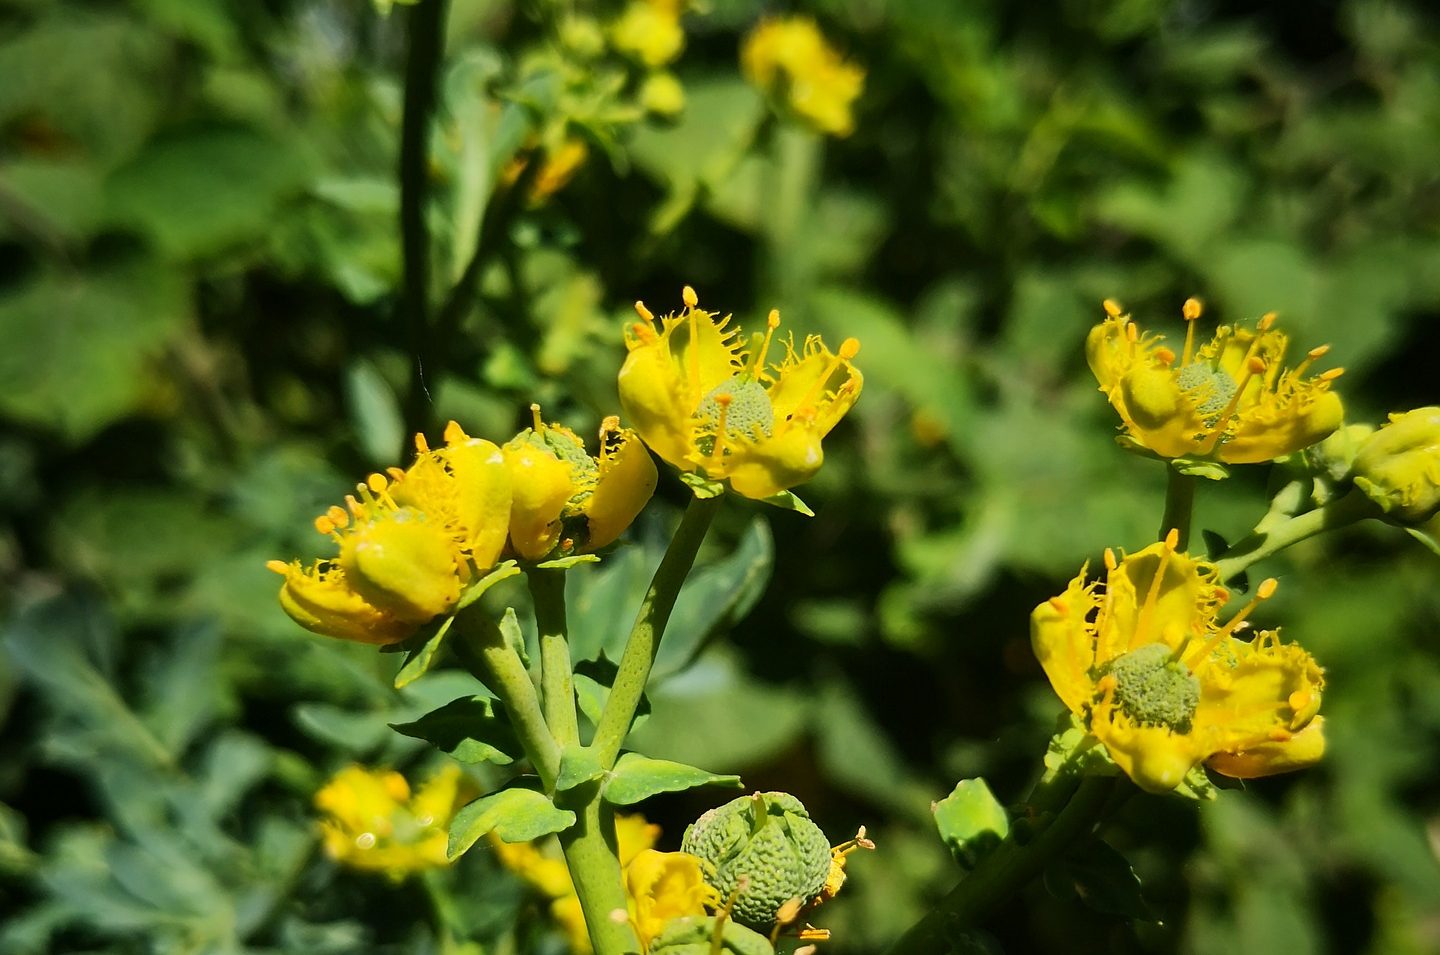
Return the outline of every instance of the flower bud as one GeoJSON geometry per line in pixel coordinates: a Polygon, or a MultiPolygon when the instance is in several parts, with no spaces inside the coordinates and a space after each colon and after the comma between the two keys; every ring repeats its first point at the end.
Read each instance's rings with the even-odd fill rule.
{"type": "Polygon", "coordinates": [[[1355,456],[1353,467],[1354,483],[1397,523],[1420,524],[1440,510],[1440,407],[1431,406],[1389,416],[1390,420],[1362,444],[1355,456]]]}
{"type": "Polygon", "coordinates": [[[725,901],[734,896],[733,916],[739,923],[766,928],[775,921],[778,909],[793,898],[807,903],[823,889],[832,862],[829,842],[796,797],[778,791],[742,797],[707,812],[688,828],[682,840],[682,850],[700,858],[706,865],[707,879],[725,901]]]}
{"type": "Polygon", "coordinates": [[[992,794],[983,778],[961,780],[950,795],[932,805],[932,811],[940,835],[958,861],[972,869],[983,856],[999,845],[1009,832],[1008,813],[992,794]]]}
{"type": "Polygon", "coordinates": [[[1374,426],[1367,424],[1351,424],[1341,428],[1323,441],[1305,451],[1305,455],[1313,471],[1335,482],[1342,482],[1349,479],[1356,455],[1363,444],[1376,430],[1374,426]]]}
{"type": "MultiPolygon", "coordinates": [[[[717,918],[688,916],[671,920],[648,949],[649,955],[712,955],[716,950],[712,941],[716,928],[717,918]]],[[[774,949],[765,937],[733,921],[726,920],[720,923],[722,935],[720,952],[730,955],[773,955],[774,949]]]]}

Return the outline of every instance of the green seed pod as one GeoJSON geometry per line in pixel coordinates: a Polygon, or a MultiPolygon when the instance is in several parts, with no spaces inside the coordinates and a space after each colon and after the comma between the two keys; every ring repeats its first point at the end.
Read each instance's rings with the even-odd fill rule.
{"type": "MultiPolygon", "coordinates": [[[[648,949],[649,955],[712,955],[713,948],[712,942],[717,921],[715,917],[686,916],[671,920],[653,941],[648,949]]],[[[723,921],[721,947],[720,951],[729,955],[774,955],[774,950],[767,938],[733,921],[723,921]]]]}
{"type": "Polygon", "coordinates": [[[720,893],[722,901],[736,895],[732,916],[745,925],[764,927],[772,925],[781,906],[793,898],[807,903],[821,891],[832,862],[828,840],[796,798],[783,792],[746,795],[705,813],[684,832],[682,850],[700,858],[705,865],[707,881],[720,893]]]}

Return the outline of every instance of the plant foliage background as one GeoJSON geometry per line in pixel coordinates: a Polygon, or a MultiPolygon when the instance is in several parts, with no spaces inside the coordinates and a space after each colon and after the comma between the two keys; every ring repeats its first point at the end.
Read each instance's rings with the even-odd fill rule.
{"type": "MultiPolygon", "coordinates": [[[[669,309],[689,282],[708,306],[752,317],[778,305],[792,328],[860,338],[867,390],[805,495],[818,517],[730,506],[705,572],[682,598],[640,748],[798,794],[836,842],[864,823],[881,850],[855,859],[848,889],[827,911],[835,953],[878,951],[957,877],[928,811],[962,776],[985,775],[1003,800],[1022,792],[1060,708],[1028,650],[1027,613],[1105,545],[1137,548],[1154,538],[1161,470],[1119,450],[1079,346],[1108,296],[1155,328],[1195,293],[1222,322],[1278,309],[1301,346],[1332,341],[1352,421],[1435,401],[1440,284],[1440,23],[1425,2],[1024,2],[822,0],[799,4],[868,75],[853,135],[799,148],[737,71],[738,40],[771,5],[719,0],[687,15],[678,119],[614,122],[547,83],[546,3],[455,0],[430,167],[436,280],[448,287],[471,257],[488,181],[520,145],[499,119],[514,102],[590,143],[588,159],[565,188],[514,215],[426,374],[422,424],[502,437],[527,423],[529,402],[584,432],[611,410],[629,302],[669,309]]],[[[0,458],[0,907],[2,952],[435,952],[434,886],[339,870],[319,852],[311,796],[329,774],[354,760],[424,773],[420,743],[387,729],[465,692],[458,669],[392,691],[393,657],[304,634],[280,612],[265,559],[314,549],[310,520],[365,471],[401,461],[412,350],[401,315],[397,166],[405,16],[352,1],[6,0],[0,4],[0,458]]],[[[1211,805],[1135,799],[1108,831],[1144,883],[1093,846],[1014,904],[982,943],[1002,951],[1420,953],[1440,951],[1440,601],[1436,559],[1392,529],[1365,526],[1267,567],[1286,583],[1267,610],[1327,666],[1330,755],[1317,771],[1253,783],[1211,805]]],[[[443,876],[460,910],[439,914],[489,951],[560,951],[536,900],[480,850],[443,876]]],[[[622,637],[673,506],[600,567],[573,574],[595,646],[622,637]]],[[[1263,472],[1201,489],[1200,524],[1232,540],[1264,511],[1263,472]]],[[[690,794],[648,804],[671,849],[709,797],[690,794]]],[[[688,491],[667,477],[660,494],[678,504],[688,491]]]]}

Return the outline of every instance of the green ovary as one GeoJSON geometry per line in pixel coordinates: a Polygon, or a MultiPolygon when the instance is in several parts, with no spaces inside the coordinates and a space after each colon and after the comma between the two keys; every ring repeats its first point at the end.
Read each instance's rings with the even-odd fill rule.
{"type": "Polygon", "coordinates": [[[1163,644],[1150,644],[1116,658],[1105,669],[1104,673],[1114,677],[1116,683],[1114,692],[1115,702],[1122,712],[1141,725],[1165,726],[1178,733],[1188,733],[1199,701],[1201,684],[1175,657],[1170,648],[1163,644]]]}
{"type": "Polygon", "coordinates": [[[718,396],[729,395],[730,403],[724,411],[725,431],[727,436],[749,438],[758,434],[768,438],[773,432],[774,413],[769,397],[763,385],[752,377],[736,376],[721,383],[702,399],[693,417],[704,432],[697,440],[697,445],[702,454],[712,454],[722,411],[718,396]]]}
{"type": "Polygon", "coordinates": [[[1235,394],[1236,384],[1228,373],[1204,363],[1198,362],[1182,367],[1176,378],[1177,385],[1195,402],[1197,412],[1206,418],[1206,426],[1213,426],[1215,417],[1223,411],[1235,394]]]}

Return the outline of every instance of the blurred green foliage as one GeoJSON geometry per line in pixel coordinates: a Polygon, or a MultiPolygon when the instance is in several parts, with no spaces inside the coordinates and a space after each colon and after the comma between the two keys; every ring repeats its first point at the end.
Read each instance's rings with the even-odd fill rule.
{"type": "MultiPolygon", "coordinates": [[[[1222,322],[1277,309],[1301,347],[1332,341],[1352,421],[1432,402],[1440,292],[1440,21],[1422,0],[1301,3],[847,0],[801,2],[868,75],[853,137],[828,141],[779,122],[736,70],[738,39],[765,10],[755,0],[716,0],[686,16],[685,112],[668,122],[621,110],[623,73],[567,70],[555,1],[454,0],[428,167],[433,300],[479,263],[468,293],[443,311],[438,348],[416,357],[401,305],[398,163],[405,29],[418,8],[323,0],[2,0],[0,21],[0,610],[0,906],[1,952],[397,952],[561,950],[537,903],[483,851],[432,877],[400,884],[338,869],[318,852],[310,798],[328,774],[355,759],[424,773],[422,743],[387,729],[482,688],[449,667],[394,691],[395,656],[304,635],[279,611],[264,560],[315,551],[310,520],[367,470],[398,463],[410,429],[459,419],[470,433],[502,439],[526,423],[530,401],[582,432],[614,410],[621,321],[637,297],[665,312],[691,283],[707,305],[751,317],[778,305],[791,328],[860,338],[867,391],[805,494],[817,518],[730,505],[668,636],[636,749],[797,793],[836,843],[865,823],[880,851],[853,857],[847,890],[823,912],[837,953],[877,951],[959,876],[929,810],[962,777],[984,774],[1005,803],[1033,777],[1059,707],[1029,653],[1025,615],[1106,546],[1138,548],[1155,536],[1164,475],[1111,443],[1113,421],[1084,366],[1079,342],[1110,296],[1156,328],[1192,293],[1222,322]],[[480,249],[489,199],[519,152],[565,134],[589,143],[589,158],[561,192],[513,211],[480,249]],[[420,405],[408,401],[414,357],[427,361],[420,405]]],[[[1435,558],[1392,529],[1364,526],[1264,567],[1283,581],[1259,625],[1282,624],[1327,666],[1329,756],[1317,771],[1246,785],[1205,806],[1137,797],[1106,832],[1112,846],[1084,846],[968,943],[978,951],[1421,953],[1440,950],[1440,603],[1435,558]]],[[[628,547],[571,575],[572,614],[588,655],[612,659],[675,514],[660,501],[628,547]]],[[[1233,541],[1265,511],[1264,469],[1200,489],[1199,523],[1233,541]]],[[[669,849],[714,792],[649,801],[669,849]]]]}

